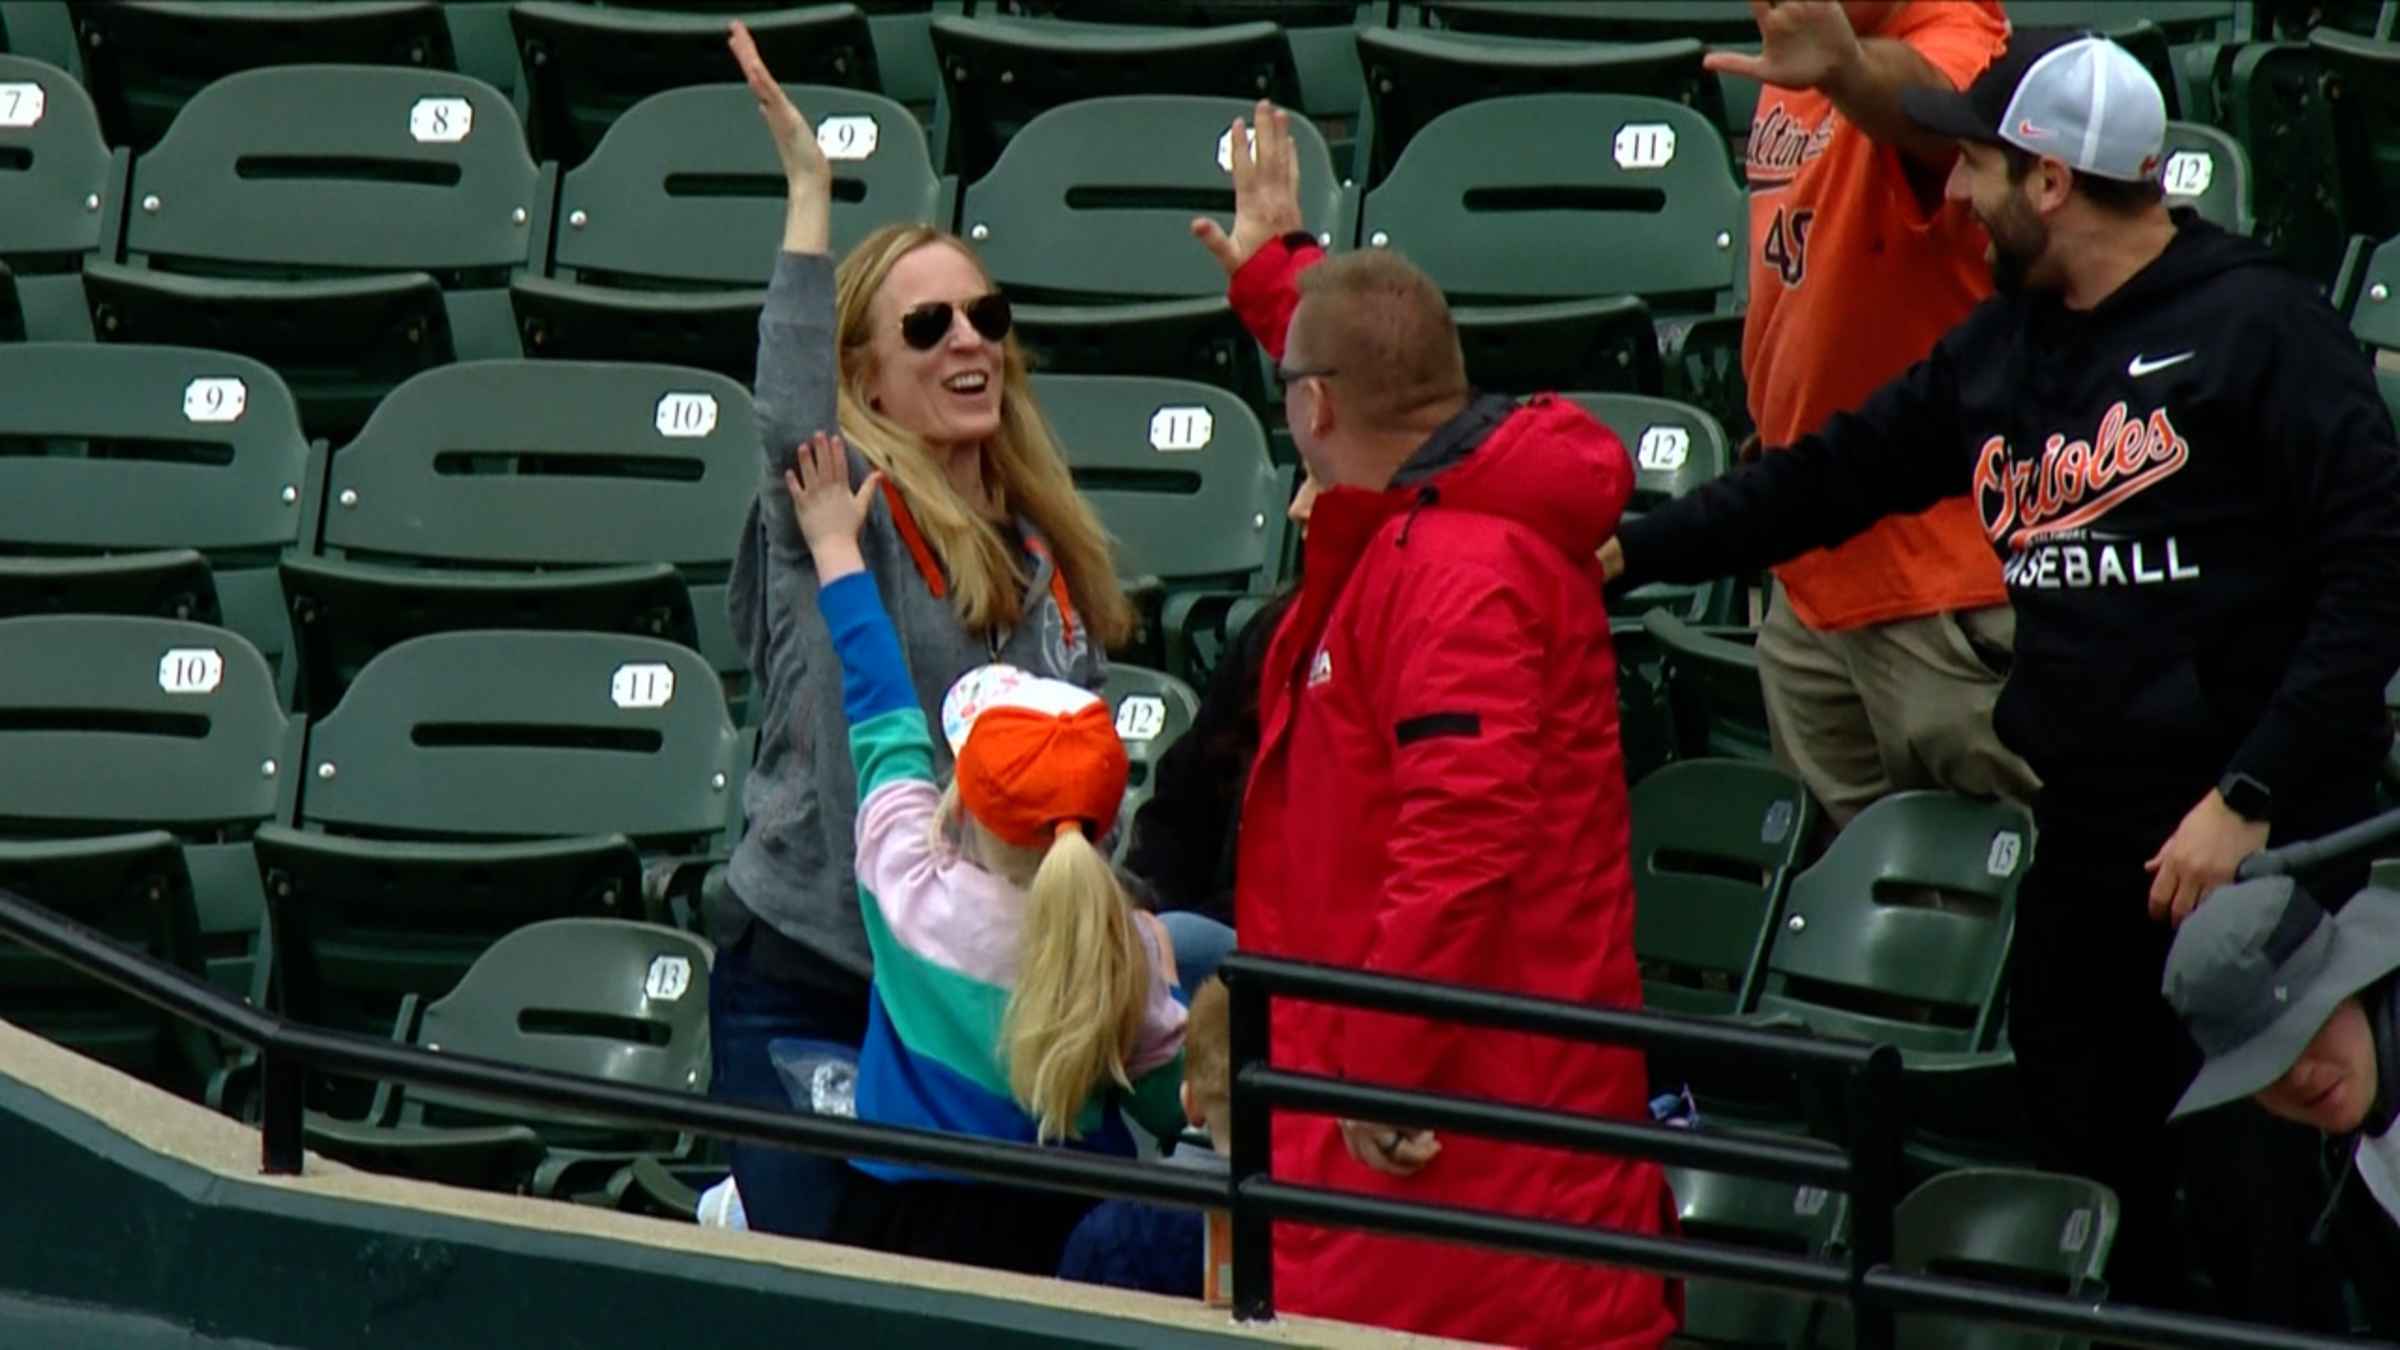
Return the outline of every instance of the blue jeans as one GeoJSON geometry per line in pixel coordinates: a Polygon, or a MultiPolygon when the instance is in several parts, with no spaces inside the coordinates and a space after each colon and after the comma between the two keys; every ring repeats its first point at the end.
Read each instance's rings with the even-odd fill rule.
{"type": "Polygon", "coordinates": [[[1187,1000],[1213,975],[1223,959],[1236,945],[1235,931],[1227,925],[1194,911],[1168,911],[1158,916],[1168,933],[1175,951],[1179,986],[1187,1000]]]}
{"type": "MultiPolygon", "coordinates": [[[[721,949],[710,982],[711,1096],[719,1100],[806,1112],[813,1110],[808,1096],[794,1091],[776,1062],[845,1059],[854,1066],[866,1016],[865,982],[854,999],[842,988],[847,972],[836,972],[823,988],[771,977],[755,969],[756,946],[763,941],[795,947],[751,918],[732,942],[721,949]]],[[[797,1237],[824,1239],[853,1171],[842,1158],[738,1142],[730,1148],[732,1171],[752,1230],[797,1237]]]]}

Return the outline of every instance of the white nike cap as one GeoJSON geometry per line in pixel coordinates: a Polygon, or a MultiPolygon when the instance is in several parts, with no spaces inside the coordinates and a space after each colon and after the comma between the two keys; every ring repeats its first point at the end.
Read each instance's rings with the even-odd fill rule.
{"type": "Polygon", "coordinates": [[[2153,180],[2160,169],[2167,118],[2163,95],[2147,67],[2118,44],[2087,32],[2031,29],[2013,33],[2006,50],[1964,92],[1920,87],[1902,92],[1903,109],[1915,124],[1934,134],[1992,144],[2007,144],[2034,155],[2059,159],[2080,173],[2133,182],[2153,180]]]}

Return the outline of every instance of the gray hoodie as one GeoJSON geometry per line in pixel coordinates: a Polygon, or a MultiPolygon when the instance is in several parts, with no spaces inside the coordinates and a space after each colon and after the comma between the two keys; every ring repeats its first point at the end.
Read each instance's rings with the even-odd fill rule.
{"type": "MultiPolygon", "coordinates": [[[[756,757],[744,786],[745,833],[731,860],[728,881],[739,901],[782,934],[865,976],[872,972],[854,876],[855,776],[848,749],[839,666],[817,604],[817,579],[782,480],[796,447],[817,431],[834,428],[837,414],[833,261],[828,256],[783,253],[777,262],[761,319],[755,395],[763,455],[761,480],[735,556],[728,601],[732,630],[748,654],[760,724],[756,757]]],[[[1052,592],[1047,557],[1030,553],[1026,619],[994,641],[965,629],[948,599],[934,596],[880,499],[862,531],[860,549],[896,627],[921,705],[935,726],[946,690],[965,671],[996,660],[1096,689],[1106,675],[1105,658],[1079,617],[1070,636],[1052,592]]],[[[849,453],[852,482],[862,482],[868,466],[855,449],[849,453]]],[[[950,771],[948,746],[936,734],[937,773],[950,771]]],[[[1020,534],[1034,536],[1030,522],[1018,521],[1020,534]]]]}

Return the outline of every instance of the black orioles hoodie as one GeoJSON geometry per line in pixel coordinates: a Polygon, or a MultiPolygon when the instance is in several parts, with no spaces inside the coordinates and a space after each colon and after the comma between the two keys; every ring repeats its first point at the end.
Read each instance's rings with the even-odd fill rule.
{"type": "Polygon", "coordinates": [[[2227,771],[2245,772],[2271,789],[2279,821],[2315,820],[2363,802],[2391,737],[2381,694],[2400,659],[2400,446],[2362,350],[2316,289],[2256,245],[2177,212],[2178,232],[2164,253],[2090,312],[2070,312],[2054,294],[1998,295],[1974,310],[1921,361],[1822,431],[1623,526],[1628,581],[1693,581],[1768,565],[1852,537],[1883,516],[1921,511],[1948,495],[1970,495],[2003,566],[2017,617],[2016,657],[1995,717],[1998,735],[2043,777],[2042,816],[2121,832],[2145,855],[2227,771]]]}

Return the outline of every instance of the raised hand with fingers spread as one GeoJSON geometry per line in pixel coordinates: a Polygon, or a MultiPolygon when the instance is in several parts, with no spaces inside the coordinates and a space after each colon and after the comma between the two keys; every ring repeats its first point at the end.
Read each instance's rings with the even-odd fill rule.
{"type": "Polygon", "coordinates": [[[1252,126],[1237,118],[1230,127],[1229,152],[1236,204],[1233,230],[1230,235],[1212,218],[1198,217],[1191,224],[1192,233],[1210,251],[1230,278],[1264,244],[1305,227],[1299,203],[1299,167],[1287,112],[1262,99],[1256,104],[1252,126]]]}
{"type": "Polygon", "coordinates": [[[855,490],[849,486],[847,455],[842,438],[819,432],[794,452],[795,466],[785,471],[784,480],[801,533],[815,563],[820,585],[865,569],[857,541],[882,481],[880,472],[871,473],[855,490]]]}
{"type": "Polygon", "coordinates": [[[1762,49],[1759,55],[1713,50],[1703,60],[1708,71],[1737,75],[1787,89],[1819,89],[1860,60],[1861,42],[1839,0],[1752,0],[1751,7],[1761,32],[1762,49]]]}
{"type": "Polygon", "coordinates": [[[823,253],[829,249],[831,166],[806,118],[795,106],[767,68],[746,25],[737,19],[729,25],[728,45],[755,99],[786,173],[788,201],[784,248],[790,252],[823,253]]]}

